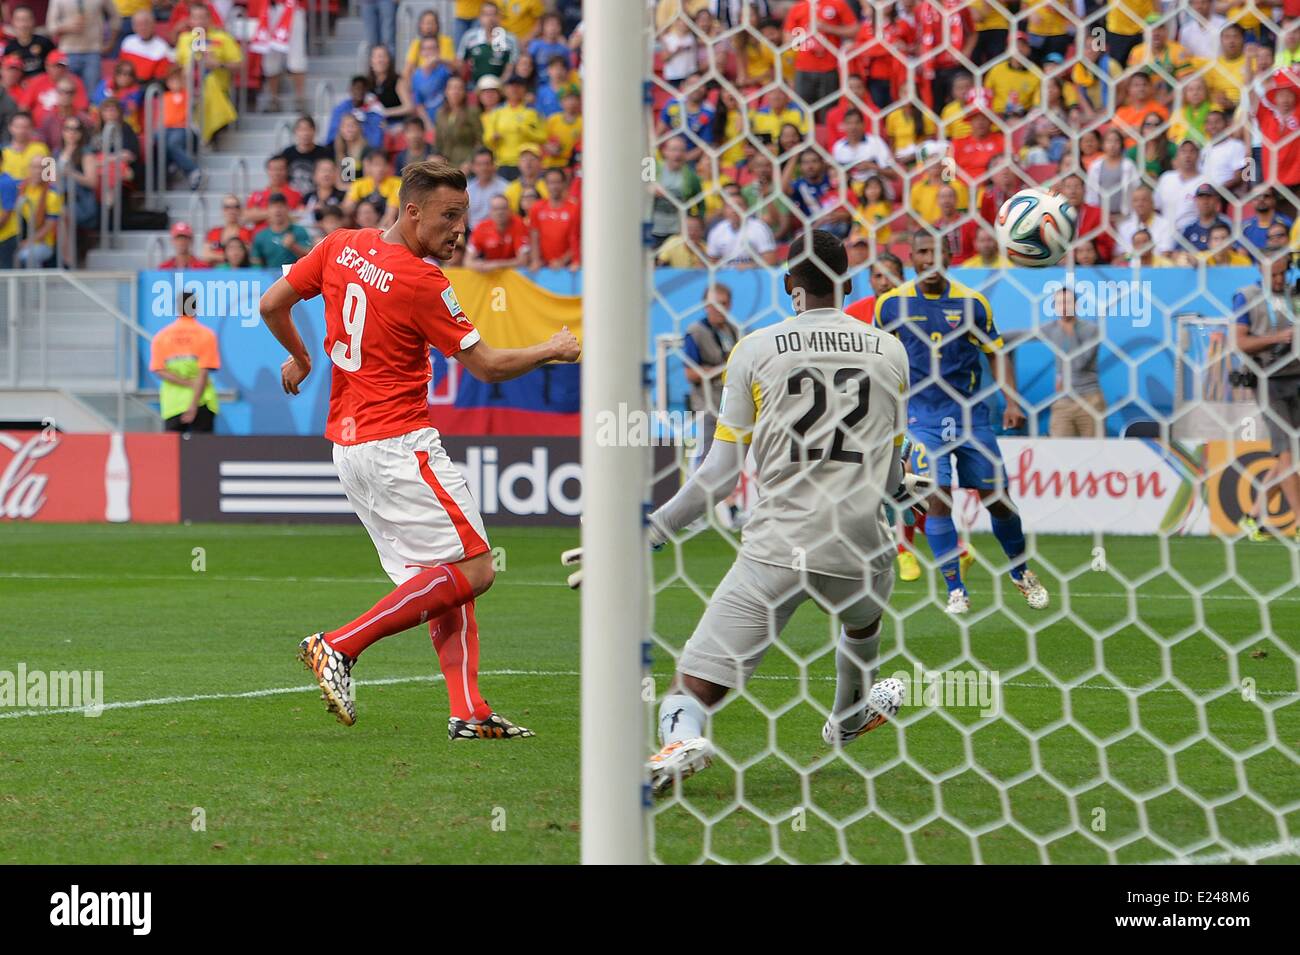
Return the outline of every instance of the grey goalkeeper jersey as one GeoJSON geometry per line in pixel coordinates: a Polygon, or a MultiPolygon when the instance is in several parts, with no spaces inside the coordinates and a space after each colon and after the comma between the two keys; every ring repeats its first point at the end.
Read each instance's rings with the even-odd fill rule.
{"type": "Polygon", "coordinates": [[[809,572],[856,579],[870,577],[872,560],[895,546],[880,505],[891,490],[884,487],[906,427],[906,394],[909,372],[906,350],[896,337],[861,322],[837,309],[815,309],[755,332],[739,341],[729,358],[715,439],[752,444],[759,500],[743,530],[741,553],[753,560],[809,572]]]}

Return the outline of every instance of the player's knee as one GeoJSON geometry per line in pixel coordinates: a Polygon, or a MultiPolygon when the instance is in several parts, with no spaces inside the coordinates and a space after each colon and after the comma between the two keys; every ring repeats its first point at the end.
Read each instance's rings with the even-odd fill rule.
{"type": "Polygon", "coordinates": [[[681,689],[693,696],[703,704],[711,707],[721,701],[728,691],[726,687],[692,676],[683,674],[678,677],[678,684],[681,689]]]}
{"type": "Polygon", "coordinates": [[[495,571],[490,555],[484,554],[458,565],[476,598],[491,588],[495,579],[495,571]]]}
{"type": "Polygon", "coordinates": [[[951,509],[950,502],[941,494],[934,494],[929,498],[928,505],[928,514],[937,517],[947,517],[951,515],[951,509]]]}
{"type": "Polygon", "coordinates": [[[985,501],[985,505],[991,516],[1000,519],[1007,519],[1015,515],[1015,512],[1006,501],[1000,498],[990,499],[985,501]]]}

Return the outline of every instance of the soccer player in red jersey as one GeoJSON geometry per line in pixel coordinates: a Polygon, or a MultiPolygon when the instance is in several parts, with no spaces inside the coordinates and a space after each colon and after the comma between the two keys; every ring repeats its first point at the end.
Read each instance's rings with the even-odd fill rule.
{"type": "Polygon", "coordinates": [[[867,324],[873,324],[875,303],[880,296],[902,284],[903,264],[897,256],[889,252],[880,252],[869,270],[868,280],[872,295],[845,306],[844,310],[847,314],[867,324]]]}
{"type": "Polygon", "coordinates": [[[451,701],[450,739],[517,738],[534,735],[494,712],[477,690],[478,634],[474,613],[475,599],[492,585],[494,573],[483,523],[465,480],[444,451],[437,430],[429,426],[426,397],[430,374],[429,347],[456,358],[473,376],[488,382],[508,381],[551,361],[577,362],[581,347],[567,327],[536,346],[495,349],[482,341],[436,261],[450,259],[465,232],[469,201],[464,174],[441,159],[410,164],[403,170],[398,221],[387,229],[337,230],[326,237],[265,292],[259,308],[268,327],[290,354],[281,367],[283,389],[294,396],[312,368],[312,357],[293,324],[290,310],[298,300],[324,295],[326,322],[324,349],[333,367],[326,437],[334,442],[334,461],[344,490],[369,534],[396,589],[355,620],[303,639],[298,656],[316,676],[329,708],[347,726],[356,719],[350,673],[358,656],[374,642],[427,621],[451,701]]]}

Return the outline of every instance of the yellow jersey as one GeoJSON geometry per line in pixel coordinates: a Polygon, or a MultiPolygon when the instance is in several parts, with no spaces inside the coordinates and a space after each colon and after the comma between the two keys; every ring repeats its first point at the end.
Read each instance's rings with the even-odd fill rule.
{"type": "Polygon", "coordinates": [[[1105,24],[1107,31],[1126,36],[1142,34],[1146,17],[1160,12],[1157,0],[1112,0],[1108,8],[1105,24]]]}

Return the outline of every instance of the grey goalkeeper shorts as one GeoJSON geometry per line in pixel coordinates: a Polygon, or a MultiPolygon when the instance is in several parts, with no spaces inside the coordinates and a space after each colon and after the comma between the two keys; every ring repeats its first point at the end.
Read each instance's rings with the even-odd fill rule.
{"type": "Polygon", "coordinates": [[[813,573],[805,573],[739,556],[714,592],[699,623],[678,658],[677,672],[730,688],[737,688],[749,680],[765,653],[803,602],[813,598],[826,612],[837,613],[843,625],[850,630],[864,629],[879,619],[889,599],[894,583],[894,555],[892,550],[875,560],[869,580],[843,578],[813,573]]]}

